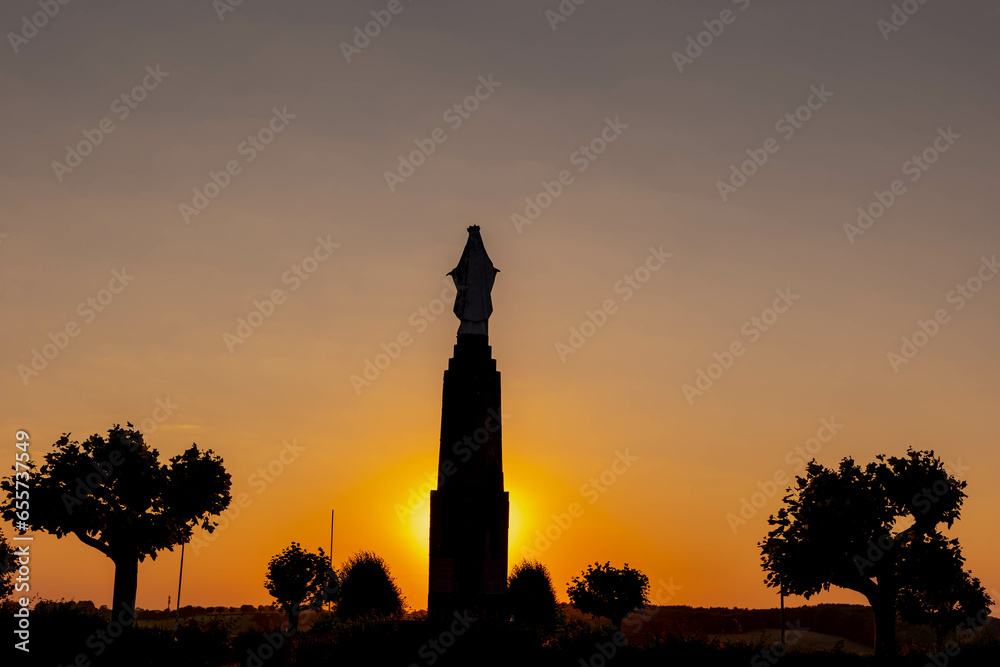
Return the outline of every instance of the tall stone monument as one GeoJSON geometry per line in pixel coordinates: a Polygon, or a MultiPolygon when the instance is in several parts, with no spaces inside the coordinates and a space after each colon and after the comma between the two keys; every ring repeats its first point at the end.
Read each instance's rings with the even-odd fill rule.
{"type": "Polygon", "coordinates": [[[487,613],[500,607],[506,589],[509,512],[509,496],[504,490],[501,437],[501,383],[488,339],[488,321],[492,311],[491,292],[497,272],[485,249],[478,225],[467,228],[469,236],[458,266],[450,272],[457,289],[454,311],[460,321],[454,353],[444,374],[441,430],[437,489],[431,492],[429,592],[428,611],[431,617],[449,614],[454,611],[474,610],[487,613]]]}

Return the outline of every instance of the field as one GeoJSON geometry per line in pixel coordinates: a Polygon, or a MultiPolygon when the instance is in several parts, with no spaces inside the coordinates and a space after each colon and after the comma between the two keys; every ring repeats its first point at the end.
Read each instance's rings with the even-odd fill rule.
{"type": "MultiPolygon", "coordinates": [[[[446,666],[451,665],[537,665],[575,667],[615,665],[775,665],[877,665],[872,652],[871,610],[863,606],[821,605],[786,609],[788,655],[779,648],[778,610],[671,607],[651,607],[626,619],[620,633],[608,621],[584,615],[564,605],[564,621],[548,632],[519,627],[503,619],[469,618],[464,622],[433,624],[419,611],[402,619],[347,623],[324,611],[305,619],[292,640],[282,630],[284,617],[272,607],[212,608],[182,608],[180,630],[174,634],[175,612],[140,610],[137,630],[109,639],[108,614],[88,603],[43,603],[32,614],[32,656],[39,665],[127,665],[131,667],[156,667],[179,664],[208,667],[318,667],[328,665],[446,666]]],[[[936,656],[950,666],[997,664],[1000,653],[1000,624],[995,619],[970,643],[957,644],[958,656],[936,656]]],[[[928,654],[937,653],[931,629],[900,625],[898,636],[904,656],[897,664],[920,667],[932,661],[928,654]]],[[[5,611],[2,622],[7,627],[15,620],[5,611]]]]}

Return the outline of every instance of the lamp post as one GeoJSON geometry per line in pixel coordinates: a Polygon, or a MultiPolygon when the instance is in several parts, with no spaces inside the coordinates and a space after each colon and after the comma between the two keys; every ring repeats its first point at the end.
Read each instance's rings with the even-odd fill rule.
{"type": "Polygon", "coordinates": [[[179,615],[181,596],[181,588],[183,571],[184,553],[184,548],[186,543],[182,543],[179,577],[175,621],[175,633],[177,632],[179,625],[179,615]]]}
{"type": "MultiPolygon", "coordinates": [[[[330,550],[328,556],[330,560],[330,569],[333,570],[333,561],[332,556],[333,552],[334,526],[335,510],[331,509],[331,518],[330,541],[330,550]]],[[[327,607],[328,611],[332,611],[333,603],[331,599],[327,599],[327,607]]]]}
{"type": "Polygon", "coordinates": [[[785,594],[783,584],[780,588],[780,613],[781,635],[781,643],[783,651],[787,651],[786,636],[785,611],[785,594]]]}

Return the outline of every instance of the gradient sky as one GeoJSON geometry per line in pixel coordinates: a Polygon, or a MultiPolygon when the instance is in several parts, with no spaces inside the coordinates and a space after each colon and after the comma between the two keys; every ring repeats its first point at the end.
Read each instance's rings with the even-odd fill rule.
{"type": "MultiPolygon", "coordinates": [[[[165,418],[147,433],[164,458],[195,442],[222,455],[246,506],[205,544],[187,551],[183,603],[208,605],[266,604],[262,582],[267,560],[294,539],[311,549],[328,545],[330,508],[337,508],[336,562],[362,548],[385,556],[414,609],[427,605],[426,479],[436,468],[442,379],[459,321],[449,312],[423,324],[419,309],[435,307],[474,223],[498,268],[490,341],[502,372],[506,485],[512,498],[511,563],[575,501],[585,512],[541,553],[563,598],[569,578],[593,561],[626,562],[681,588],[669,603],[753,607],[778,603],[764,584],[756,545],[781,500],[772,494],[735,534],[726,518],[778,473],[797,472],[786,458],[831,418],[844,427],[815,453],[823,464],[933,447],[970,485],[962,520],[952,532],[987,589],[1000,590],[998,401],[1000,281],[989,282],[960,309],[953,291],[998,252],[998,9],[992,1],[928,2],[887,40],[878,24],[893,13],[890,0],[661,2],[590,0],[553,29],[545,15],[558,1],[402,1],[402,12],[348,64],[340,46],[389,3],[247,0],[220,19],[210,0],[75,1],[67,5],[16,52],[8,41],[0,50],[0,270],[2,274],[0,433],[29,430],[36,460],[66,431],[81,439],[119,422],[165,418]],[[439,127],[448,139],[393,192],[384,175],[439,127]],[[898,178],[906,189],[884,215],[851,243],[844,228],[898,178]],[[52,165],[106,117],[116,126],[60,183],[52,165]],[[232,353],[223,337],[277,288],[286,300],[232,353]],[[724,202],[717,184],[773,136],[779,150],[724,202]],[[178,209],[233,159],[240,171],[189,225],[178,209]],[[894,370],[887,357],[941,308],[948,320],[912,360],[894,370]],[[565,169],[574,180],[532,224],[518,229],[511,218],[565,169]],[[682,390],[737,340],[746,350],[692,405],[682,390]],[[413,340],[370,385],[357,392],[349,379],[403,332],[413,340]],[[735,20],[681,72],[673,57],[726,8],[735,20]],[[555,347],[609,298],[616,312],[565,361],[555,347]],[[18,369],[71,321],[81,329],[42,371],[24,382],[18,369]],[[490,76],[501,85],[455,130],[443,115],[490,76]],[[267,126],[277,108],[296,116],[250,163],[240,143],[267,126]],[[961,136],[913,183],[905,165],[948,129],[961,136]],[[143,82],[147,66],[169,73],[124,120],[114,100],[143,82]],[[599,136],[609,117],[629,126],[581,173],[578,149],[599,136]],[[775,123],[807,102],[813,86],[833,93],[790,138],[775,123]],[[660,247],[672,256],[627,300],[619,283],[660,247]],[[288,271],[314,252],[319,237],[340,245],[296,290],[288,271]],[[590,482],[627,450],[637,460],[591,503],[590,482]],[[86,306],[123,269],[135,278],[93,317],[86,306]],[[764,332],[752,323],[787,289],[800,298],[764,332]],[[293,440],[303,450],[268,483],[258,476],[293,440]]],[[[34,544],[35,594],[111,603],[112,563],[76,540],[40,536],[34,544]]],[[[178,550],[140,566],[138,605],[162,608],[176,591],[178,550]]],[[[0,29],[19,32],[35,1],[9,0],[0,7],[0,29]]],[[[813,600],[862,602],[860,596],[832,591],[813,600]]]]}

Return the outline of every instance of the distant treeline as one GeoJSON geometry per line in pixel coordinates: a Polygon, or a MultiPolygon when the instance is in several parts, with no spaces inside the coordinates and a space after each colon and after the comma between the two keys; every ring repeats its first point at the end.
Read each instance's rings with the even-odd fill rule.
{"type": "MultiPolygon", "coordinates": [[[[238,607],[212,606],[207,607],[186,605],[180,608],[180,618],[189,618],[212,615],[245,615],[261,613],[282,615],[281,611],[272,605],[243,605],[238,607]]],[[[90,600],[76,601],[64,601],[40,600],[34,610],[39,611],[49,610],[57,606],[110,617],[110,608],[105,605],[98,607],[90,600]]],[[[163,620],[176,618],[177,613],[175,609],[153,610],[136,607],[138,620],[163,620]]]]}

